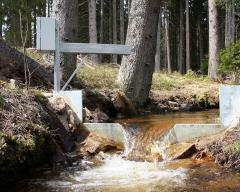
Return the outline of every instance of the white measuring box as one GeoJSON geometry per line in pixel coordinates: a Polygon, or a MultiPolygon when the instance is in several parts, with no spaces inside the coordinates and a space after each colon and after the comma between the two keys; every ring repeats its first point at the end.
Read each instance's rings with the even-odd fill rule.
{"type": "Polygon", "coordinates": [[[38,17],[37,20],[37,49],[43,51],[54,51],[56,48],[56,19],[52,18],[38,17]]]}

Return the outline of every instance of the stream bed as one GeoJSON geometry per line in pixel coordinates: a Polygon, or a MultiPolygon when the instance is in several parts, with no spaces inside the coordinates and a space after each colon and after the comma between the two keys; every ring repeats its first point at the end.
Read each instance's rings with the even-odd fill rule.
{"type": "MultiPolygon", "coordinates": [[[[86,191],[97,192],[101,191],[106,192],[123,192],[127,191],[136,192],[181,192],[185,191],[194,192],[207,192],[211,191],[216,192],[240,191],[240,173],[232,170],[222,168],[210,161],[204,160],[196,160],[190,159],[171,161],[166,161],[154,163],[143,161],[132,161],[128,160],[121,154],[111,154],[104,159],[101,164],[95,164],[94,161],[87,159],[77,162],[72,167],[68,167],[55,171],[48,169],[40,169],[33,179],[22,181],[17,187],[16,191],[25,192],[79,192],[86,191]]],[[[129,142],[133,145],[142,142],[141,148],[152,141],[160,138],[163,133],[177,123],[219,123],[218,111],[214,110],[208,111],[192,113],[175,113],[163,115],[154,115],[137,118],[118,120],[117,122],[124,124],[135,134],[135,143],[129,142]]],[[[125,147],[129,150],[129,146],[125,147]]]]}

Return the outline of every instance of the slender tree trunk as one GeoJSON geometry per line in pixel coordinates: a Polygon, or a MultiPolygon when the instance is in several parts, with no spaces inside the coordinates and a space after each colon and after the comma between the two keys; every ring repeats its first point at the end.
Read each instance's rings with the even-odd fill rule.
{"type": "Polygon", "coordinates": [[[171,61],[171,51],[170,42],[169,33],[170,35],[169,28],[169,12],[167,17],[166,15],[166,31],[165,29],[166,34],[165,36],[167,44],[166,43],[167,47],[167,65],[168,73],[171,73],[172,72],[171,61]]]}
{"type": "Polygon", "coordinates": [[[3,25],[3,18],[4,20],[3,15],[3,0],[0,0],[0,38],[4,37],[3,36],[3,29],[2,31],[3,25]]]}
{"type": "MultiPolygon", "coordinates": [[[[117,7],[116,0],[113,0],[113,5],[112,3],[113,7],[113,43],[116,44],[117,44],[117,7]]],[[[111,62],[116,63],[117,63],[117,55],[113,55],[113,61],[111,62]]]]}
{"type": "Polygon", "coordinates": [[[161,59],[161,29],[162,21],[161,23],[162,19],[161,14],[160,12],[159,17],[158,27],[157,38],[156,52],[155,59],[155,71],[158,72],[160,71],[161,59]]]}
{"type": "Polygon", "coordinates": [[[199,16],[198,21],[198,25],[197,23],[198,27],[197,26],[198,30],[198,45],[199,59],[200,67],[203,63],[204,54],[203,41],[202,27],[201,24],[201,19],[199,16]]]}
{"type": "Polygon", "coordinates": [[[133,53],[129,56],[124,56],[123,58],[118,77],[118,82],[121,88],[124,92],[133,102],[137,106],[143,105],[148,97],[151,86],[152,76],[154,69],[154,58],[156,51],[156,43],[159,13],[160,11],[160,1],[152,0],[133,0],[132,2],[129,21],[126,44],[130,45],[133,49],[133,53]]]}
{"type": "MultiPolygon", "coordinates": [[[[100,20],[100,43],[103,43],[104,33],[104,0],[101,0],[100,4],[101,3],[100,7],[101,5],[100,12],[101,17],[100,20]]],[[[102,54],[100,57],[100,62],[102,62],[103,56],[102,54]]]]}
{"type": "Polygon", "coordinates": [[[128,0],[128,15],[130,12],[131,8],[131,4],[132,0],[128,0]]]}
{"type": "Polygon", "coordinates": [[[33,12],[34,17],[33,26],[33,38],[31,39],[33,39],[32,43],[33,41],[32,45],[33,43],[33,47],[36,47],[36,42],[37,36],[36,32],[37,34],[37,28],[36,19],[37,15],[36,10],[35,8],[33,12]]]}
{"type": "Polygon", "coordinates": [[[124,13],[124,0],[120,0],[120,38],[121,44],[124,44],[125,42],[125,25],[124,20],[125,22],[124,13]]]}
{"type": "MultiPolygon", "coordinates": [[[[78,16],[77,12],[78,12],[77,6],[78,4],[78,0],[70,0],[72,1],[66,0],[53,0],[53,16],[59,21],[60,29],[60,34],[62,38],[63,41],[68,42],[76,42],[77,36],[77,32],[78,16]]],[[[68,79],[76,68],[76,54],[63,54],[62,60],[63,72],[63,77],[64,79],[68,79]]]]}
{"type": "MultiPolygon", "coordinates": [[[[109,29],[108,28],[109,40],[109,44],[112,44],[113,42],[113,26],[112,28],[113,24],[112,25],[113,21],[112,23],[113,19],[112,6],[113,1],[112,3],[112,0],[109,1],[109,7],[108,5],[109,9],[108,17],[109,17],[108,21],[108,25],[109,29]]],[[[112,56],[110,56],[109,63],[112,63],[112,56]]]]}
{"type": "Polygon", "coordinates": [[[189,13],[189,0],[184,1],[186,2],[186,71],[190,70],[191,68],[191,62],[190,64],[191,60],[190,45],[190,28],[189,13]]]}
{"type": "Polygon", "coordinates": [[[212,80],[218,79],[217,78],[217,73],[218,59],[218,55],[220,48],[220,44],[219,39],[220,41],[219,33],[219,29],[218,12],[215,0],[208,0],[209,16],[209,60],[208,73],[208,77],[212,80]]]}
{"type": "Polygon", "coordinates": [[[234,42],[235,38],[235,0],[227,0],[226,3],[225,10],[226,8],[225,17],[225,47],[227,47],[232,43],[234,42]]]}
{"type": "Polygon", "coordinates": [[[184,40],[184,13],[183,2],[184,1],[180,0],[180,18],[179,22],[180,20],[179,26],[180,30],[179,39],[179,71],[182,75],[184,73],[183,60],[183,48],[184,50],[183,46],[184,42],[183,44],[184,40]]]}
{"type": "MultiPolygon", "coordinates": [[[[97,23],[96,18],[97,20],[96,15],[96,0],[89,0],[89,5],[88,3],[89,7],[89,42],[92,43],[97,43],[97,23]]],[[[92,62],[96,64],[98,64],[98,55],[96,54],[92,54],[91,57],[92,62]]]]}

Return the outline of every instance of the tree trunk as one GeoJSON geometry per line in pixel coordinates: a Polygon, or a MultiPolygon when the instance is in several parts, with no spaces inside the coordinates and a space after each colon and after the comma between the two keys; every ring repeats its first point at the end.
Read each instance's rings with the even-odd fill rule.
{"type": "Polygon", "coordinates": [[[157,36],[156,54],[155,57],[155,71],[158,72],[160,71],[161,59],[161,27],[162,23],[161,21],[162,17],[161,16],[161,12],[159,15],[158,29],[157,36]]]}
{"type": "Polygon", "coordinates": [[[128,0],[128,15],[130,15],[131,6],[132,0],[128,0]]]}
{"type": "MultiPolygon", "coordinates": [[[[63,41],[68,42],[76,42],[77,36],[78,13],[77,15],[78,8],[78,0],[70,0],[72,1],[66,0],[53,0],[53,16],[59,21],[60,29],[60,34],[62,38],[63,41]]],[[[76,68],[76,54],[63,54],[62,59],[63,75],[63,79],[67,80],[71,75],[76,68]]]]}
{"type": "Polygon", "coordinates": [[[179,71],[182,75],[184,73],[183,60],[183,51],[184,47],[183,49],[184,39],[184,13],[183,2],[184,1],[180,0],[180,11],[179,9],[180,13],[179,28],[180,28],[179,41],[179,65],[178,63],[179,67],[179,71]]]}
{"type": "Polygon", "coordinates": [[[226,1],[226,5],[225,9],[226,7],[225,20],[225,47],[227,47],[232,43],[234,42],[235,36],[235,7],[234,2],[236,0],[228,0],[226,1]]]}
{"type": "Polygon", "coordinates": [[[124,44],[125,42],[125,29],[124,20],[125,22],[124,13],[124,0],[120,0],[120,38],[121,44],[124,44]]]}
{"type": "MultiPolygon", "coordinates": [[[[113,42],[113,27],[111,26],[113,26],[112,22],[113,24],[112,20],[113,22],[112,17],[113,19],[112,6],[112,2],[113,4],[112,0],[109,1],[109,5],[108,8],[109,6],[109,11],[108,15],[109,17],[108,22],[109,30],[108,28],[109,40],[109,44],[112,44],[113,42]]],[[[109,63],[112,63],[112,56],[110,56],[109,63]]]]}
{"type": "Polygon", "coordinates": [[[215,2],[215,0],[208,0],[209,16],[209,60],[208,73],[208,77],[212,80],[213,80],[217,79],[217,75],[218,57],[218,53],[220,49],[220,44],[219,40],[220,40],[219,34],[219,30],[218,11],[215,2]]]}
{"type": "MultiPolygon", "coordinates": [[[[117,7],[116,0],[113,0],[113,5],[112,3],[113,7],[113,11],[112,9],[113,13],[113,43],[116,44],[117,44],[117,7]]],[[[113,59],[112,61],[113,63],[117,63],[117,55],[113,55],[113,59]]]]}
{"type": "MultiPolygon", "coordinates": [[[[96,18],[97,20],[96,15],[96,0],[89,0],[89,5],[88,3],[89,7],[89,42],[92,43],[97,43],[97,23],[96,18]]],[[[96,54],[92,54],[91,57],[92,62],[96,64],[98,63],[98,55],[96,54]]]]}
{"type": "Polygon", "coordinates": [[[191,60],[190,47],[190,28],[189,13],[189,0],[186,0],[186,71],[190,70],[191,68],[191,62],[190,64],[191,60]]]}
{"type": "Polygon", "coordinates": [[[0,38],[2,38],[3,34],[3,29],[2,31],[3,25],[3,19],[4,21],[3,14],[3,0],[0,0],[0,38]]]}
{"type": "MultiPolygon", "coordinates": [[[[101,9],[100,7],[100,17],[101,15],[100,22],[100,43],[103,43],[104,35],[104,0],[101,0],[100,5],[101,9]]],[[[100,57],[100,62],[102,62],[103,56],[102,54],[100,57]]]]}
{"type": "Polygon", "coordinates": [[[171,53],[170,49],[171,51],[170,43],[169,32],[170,34],[169,27],[169,12],[167,17],[166,15],[166,28],[165,32],[166,32],[165,36],[166,40],[167,52],[167,65],[168,73],[171,73],[172,72],[171,61],[171,53]]]}
{"type": "Polygon", "coordinates": [[[199,16],[197,25],[198,30],[197,28],[198,32],[198,45],[199,59],[200,69],[202,68],[201,66],[203,63],[204,54],[203,45],[203,39],[202,28],[201,23],[201,19],[199,16]]]}
{"type": "Polygon", "coordinates": [[[122,62],[119,73],[118,78],[118,82],[121,88],[124,92],[133,102],[137,106],[142,106],[146,101],[148,97],[151,86],[152,76],[154,69],[154,58],[156,51],[156,43],[159,13],[160,11],[160,1],[152,0],[133,0],[132,2],[129,20],[129,25],[127,35],[126,44],[130,45],[133,49],[133,53],[129,56],[124,56],[122,62]]]}

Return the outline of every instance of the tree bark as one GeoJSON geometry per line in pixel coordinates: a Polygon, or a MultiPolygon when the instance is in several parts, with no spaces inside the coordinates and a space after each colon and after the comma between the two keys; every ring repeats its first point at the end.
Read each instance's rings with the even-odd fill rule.
{"type": "Polygon", "coordinates": [[[235,38],[235,7],[234,2],[235,4],[235,0],[227,0],[226,3],[225,10],[226,8],[225,19],[225,47],[227,47],[232,43],[234,42],[235,38]]]}
{"type": "Polygon", "coordinates": [[[158,29],[157,36],[156,54],[155,57],[155,71],[158,72],[160,71],[161,59],[161,27],[162,23],[161,21],[162,17],[161,16],[161,12],[159,15],[158,29]]]}
{"type": "Polygon", "coordinates": [[[160,1],[152,0],[133,0],[131,6],[128,31],[127,33],[126,44],[130,45],[133,49],[133,53],[129,56],[124,56],[122,62],[119,73],[118,78],[118,82],[120,87],[123,91],[132,101],[136,106],[142,106],[146,101],[148,97],[151,86],[152,76],[154,69],[154,58],[156,51],[156,43],[159,13],[160,11],[160,1]]]}
{"type": "Polygon", "coordinates": [[[190,64],[191,60],[190,47],[190,28],[189,13],[189,0],[184,1],[186,2],[186,71],[190,70],[191,68],[191,62],[190,64]]]}
{"type": "Polygon", "coordinates": [[[209,79],[213,80],[217,79],[217,73],[218,59],[218,55],[220,48],[220,44],[219,39],[220,41],[219,33],[219,29],[218,12],[215,0],[208,0],[209,18],[209,58],[208,75],[209,79]]]}
{"type": "MultiPolygon", "coordinates": [[[[77,38],[77,34],[78,14],[77,15],[78,7],[78,0],[70,0],[72,1],[66,0],[53,0],[53,16],[59,21],[60,29],[60,34],[62,38],[63,41],[68,42],[76,42],[77,38]]],[[[71,75],[76,68],[76,58],[77,60],[76,54],[63,54],[62,57],[63,77],[63,79],[67,80],[71,75]]]]}
{"type": "Polygon", "coordinates": [[[167,65],[168,73],[171,73],[172,72],[171,59],[171,52],[170,41],[169,34],[170,36],[169,25],[169,18],[170,20],[169,16],[169,12],[167,17],[166,15],[166,27],[165,32],[166,32],[165,36],[166,40],[167,52],[167,65]]]}
{"type": "Polygon", "coordinates": [[[179,72],[182,74],[184,73],[183,60],[183,53],[184,47],[183,49],[184,39],[184,13],[183,2],[184,1],[180,0],[180,10],[179,8],[180,13],[179,26],[180,30],[179,39],[179,65],[178,63],[179,67],[177,68],[179,68],[179,72]]]}
{"type": "MultiPolygon", "coordinates": [[[[89,8],[89,42],[92,43],[97,43],[97,23],[96,18],[97,20],[96,15],[96,0],[89,0],[89,4],[88,2],[89,8]]],[[[91,57],[92,62],[96,64],[98,63],[98,55],[96,54],[92,54],[91,57]]]]}
{"type": "MultiPolygon", "coordinates": [[[[104,35],[104,0],[101,0],[100,3],[100,43],[103,43],[104,35]]],[[[103,56],[102,54],[100,57],[100,62],[102,62],[103,56]]]]}
{"type": "MultiPolygon", "coordinates": [[[[113,7],[113,11],[112,9],[113,13],[113,43],[116,44],[117,44],[117,7],[116,0],[113,0],[113,5],[112,3],[113,7]]],[[[113,59],[112,61],[113,63],[117,63],[117,55],[113,55],[113,59]]]]}
{"type": "Polygon", "coordinates": [[[125,42],[125,29],[124,20],[125,22],[124,13],[124,0],[120,0],[120,38],[121,44],[124,44],[125,42]]]}

